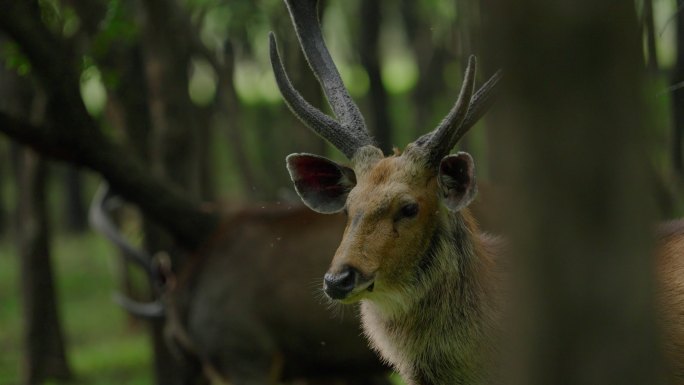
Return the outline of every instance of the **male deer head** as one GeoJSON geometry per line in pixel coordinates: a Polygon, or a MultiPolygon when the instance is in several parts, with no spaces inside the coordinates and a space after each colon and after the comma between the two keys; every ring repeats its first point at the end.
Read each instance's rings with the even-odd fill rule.
{"type": "Polygon", "coordinates": [[[450,212],[459,212],[473,200],[477,190],[472,156],[464,152],[448,155],[456,143],[476,122],[489,106],[493,90],[499,79],[498,73],[488,80],[478,91],[474,92],[476,59],[469,57],[464,81],[457,102],[437,128],[408,145],[404,152],[385,157],[369,134],[359,110],[347,91],[324,43],[316,12],[317,0],[286,0],[301,46],[312,69],[321,84],[337,120],[333,119],[309,104],[293,87],[286,74],[277,49],[274,35],[270,34],[270,51],[272,64],[278,86],[288,106],[303,123],[332,144],[351,160],[351,168],[319,156],[308,154],[292,154],[287,157],[287,166],[297,192],[308,207],[320,213],[347,212],[348,220],[342,241],[324,278],[324,290],[329,297],[344,302],[353,302],[366,297],[390,296],[414,279],[413,272],[427,262],[423,259],[437,230],[438,217],[450,212]]]}

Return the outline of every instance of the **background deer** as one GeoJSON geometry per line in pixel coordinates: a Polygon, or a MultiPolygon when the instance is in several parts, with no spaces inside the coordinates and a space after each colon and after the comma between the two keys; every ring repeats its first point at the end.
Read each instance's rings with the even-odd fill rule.
{"type": "MultiPolygon", "coordinates": [[[[443,122],[433,131],[408,145],[404,152],[385,157],[368,134],[362,117],[345,88],[324,43],[316,15],[317,0],[300,1],[286,0],[301,46],[329,101],[337,120],[332,119],[306,102],[292,86],[283,68],[273,35],[271,39],[271,59],[278,86],[290,109],[310,128],[329,141],[351,160],[351,168],[316,155],[292,154],[287,159],[287,166],[296,190],[306,205],[320,213],[346,212],[348,219],[343,238],[323,279],[323,289],[330,298],[343,303],[360,303],[364,330],[372,345],[411,384],[466,384],[483,382],[488,377],[484,367],[496,352],[495,336],[500,315],[498,257],[500,248],[496,241],[481,232],[468,209],[477,191],[472,157],[464,152],[448,155],[456,143],[486,110],[491,92],[500,78],[496,74],[475,94],[475,59],[471,56],[458,100],[443,122]]],[[[681,227],[671,232],[663,250],[664,289],[669,336],[667,345],[680,382],[683,378],[684,352],[681,329],[684,301],[682,254],[676,246],[684,237],[681,227]]]]}
{"type": "Polygon", "coordinates": [[[158,287],[160,299],[151,303],[139,303],[120,295],[116,298],[128,311],[139,316],[164,319],[167,340],[180,363],[188,368],[188,383],[203,382],[201,373],[213,383],[264,384],[296,379],[338,381],[353,384],[370,383],[387,384],[387,369],[375,356],[363,341],[358,323],[353,316],[335,317],[321,305],[321,298],[313,295],[315,289],[310,283],[327,264],[327,253],[334,251],[345,222],[341,216],[320,216],[304,208],[283,205],[264,207],[241,207],[225,215],[222,224],[206,245],[196,252],[189,263],[165,278],[165,283],[159,280],[161,272],[151,257],[129,244],[117,230],[108,213],[118,198],[110,192],[100,191],[93,203],[91,214],[93,224],[122,250],[124,255],[146,271],[158,287]],[[301,262],[297,265],[290,263],[294,259],[301,262]],[[305,251],[301,245],[308,245],[305,251]]]}

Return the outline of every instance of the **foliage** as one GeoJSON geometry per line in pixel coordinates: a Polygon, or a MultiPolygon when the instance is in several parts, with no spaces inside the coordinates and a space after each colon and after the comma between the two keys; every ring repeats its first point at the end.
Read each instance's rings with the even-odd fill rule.
{"type": "Polygon", "coordinates": [[[8,69],[16,71],[21,77],[29,74],[31,69],[31,65],[29,61],[21,51],[17,44],[11,41],[7,41],[0,44],[2,51],[0,57],[2,57],[4,66],[8,69]]]}

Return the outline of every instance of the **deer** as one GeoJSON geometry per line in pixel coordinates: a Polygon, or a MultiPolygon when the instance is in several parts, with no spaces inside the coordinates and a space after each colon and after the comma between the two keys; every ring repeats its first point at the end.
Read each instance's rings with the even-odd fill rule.
{"type": "Polygon", "coordinates": [[[202,247],[194,251],[186,264],[169,271],[161,258],[152,256],[134,246],[120,233],[109,212],[123,202],[106,184],[94,197],[90,213],[92,225],[121,250],[123,256],[142,269],[154,284],[157,299],[150,302],[138,302],[118,293],[114,297],[115,301],[130,313],[145,319],[161,319],[165,325],[165,340],[180,364],[188,368],[188,383],[237,384],[272,384],[295,380],[338,382],[349,384],[388,384],[389,368],[381,363],[363,341],[359,326],[353,317],[333,317],[320,305],[321,299],[315,297],[311,282],[327,264],[326,252],[334,250],[345,221],[341,216],[321,216],[299,205],[280,204],[241,206],[222,212],[222,220],[217,230],[202,247]],[[294,257],[302,263],[298,267],[289,263],[294,257]]]}
{"type": "MultiPolygon", "coordinates": [[[[465,152],[450,153],[456,144],[489,108],[501,76],[498,71],[475,91],[476,59],[470,56],[457,101],[444,119],[434,130],[411,143],[402,151],[386,156],[375,144],[366,127],[362,115],[346,89],[323,39],[317,14],[317,0],[284,0],[304,54],[321,85],[336,119],[330,117],[304,100],[291,83],[284,68],[273,32],[269,37],[272,68],[280,93],[292,112],[308,127],[343,153],[352,164],[347,166],[317,155],[296,152],[286,157],[286,165],[295,189],[304,204],[314,211],[325,214],[345,213],[348,219],[339,245],[323,278],[323,291],[335,303],[360,305],[361,322],[370,346],[411,385],[460,384],[482,383],[488,380],[487,366],[497,355],[496,340],[501,321],[504,273],[499,260],[504,251],[502,241],[481,231],[469,208],[478,192],[473,157],[465,152]]],[[[678,250],[684,242],[684,222],[670,227],[661,248],[661,275],[669,275],[662,282],[663,308],[667,309],[671,343],[667,347],[680,380],[684,380],[684,346],[682,324],[684,309],[684,259],[678,250]]]]}

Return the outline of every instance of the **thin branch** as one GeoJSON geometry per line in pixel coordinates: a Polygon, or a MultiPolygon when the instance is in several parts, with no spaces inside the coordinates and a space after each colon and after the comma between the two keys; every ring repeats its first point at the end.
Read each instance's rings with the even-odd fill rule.
{"type": "Polygon", "coordinates": [[[31,147],[39,152],[76,165],[88,167],[108,180],[112,187],[126,199],[137,204],[145,214],[165,228],[177,239],[180,244],[191,250],[201,245],[213,232],[218,222],[218,215],[201,211],[195,203],[163,181],[155,177],[132,155],[122,147],[106,139],[97,132],[87,136],[76,135],[66,127],[50,127],[33,125],[15,118],[0,111],[0,131],[12,139],[31,147]]]}

